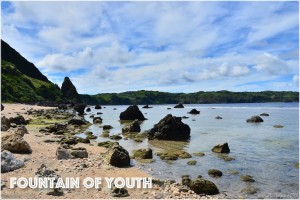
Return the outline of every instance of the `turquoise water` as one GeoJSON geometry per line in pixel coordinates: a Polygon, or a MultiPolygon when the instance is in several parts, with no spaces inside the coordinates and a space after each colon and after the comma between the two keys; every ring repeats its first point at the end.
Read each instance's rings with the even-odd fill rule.
{"type": "MultiPolygon", "coordinates": [[[[161,119],[169,113],[175,116],[187,116],[190,118],[181,120],[190,126],[191,130],[191,138],[189,142],[174,142],[160,141],[158,142],[145,140],[141,143],[137,143],[131,140],[120,140],[119,143],[131,153],[135,149],[148,147],[152,148],[155,152],[167,148],[174,147],[178,149],[182,149],[192,154],[192,153],[201,151],[207,154],[203,157],[194,156],[190,159],[181,159],[174,161],[163,161],[158,157],[154,155],[155,162],[150,164],[141,164],[132,159],[132,164],[142,169],[158,178],[166,179],[181,180],[181,175],[188,174],[194,178],[199,175],[214,182],[218,187],[220,191],[226,193],[228,198],[238,198],[242,197],[251,198],[299,198],[299,169],[294,165],[299,162],[299,103],[254,103],[252,104],[186,104],[184,109],[173,109],[174,105],[155,105],[150,109],[143,109],[139,106],[140,109],[148,119],[141,124],[142,131],[148,130],[161,119]],[[227,162],[219,158],[217,154],[210,151],[215,144],[228,142],[231,151],[229,156],[236,158],[233,161],[227,162]],[[264,122],[258,124],[246,123],[246,119],[262,113],[267,113],[271,116],[263,117],[264,122]],[[224,171],[222,178],[213,178],[208,175],[207,170],[214,168],[224,171]],[[247,195],[240,191],[248,185],[258,188],[257,194],[247,195]],[[240,180],[240,175],[251,175],[255,179],[255,183],[245,183],[240,180]],[[193,108],[201,111],[200,115],[191,115],[187,113],[193,108]],[[197,160],[196,166],[190,166],[185,163],[190,160],[197,160]],[[285,126],[282,128],[274,128],[273,126],[278,124],[285,126]],[[238,171],[240,174],[234,174],[228,173],[233,170],[238,171]],[[218,120],[214,118],[219,115],[224,119],[218,120]],[[166,109],[169,107],[173,108],[170,110],[166,109]]],[[[85,116],[86,120],[91,121],[90,114],[95,114],[102,111],[103,125],[110,125],[114,127],[110,132],[110,135],[121,133],[121,129],[125,125],[120,123],[119,116],[120,112],[124,111],[128,106],[108,106],[100,110],[93,110],[85,116]]],[[[105,141],[109,139],[100,137],[102,130],[98,125],[92,125],[88,128],[98,137],[97,141],[105,141]]]]}

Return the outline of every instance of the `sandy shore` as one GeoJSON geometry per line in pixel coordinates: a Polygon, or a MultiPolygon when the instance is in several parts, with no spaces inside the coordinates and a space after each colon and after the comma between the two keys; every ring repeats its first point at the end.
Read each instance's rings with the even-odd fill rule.
{"type": "MultiPolygon", "coordinates": [[[[56,150],[59,145],[58,143],[46,143],[42,140],[55,138],[55,135],[46,135],[39,132],[39,128],[28,124],[26,127],[29,133],[24,136],[24,138],[29,144],[32,149],[32,154],[13,154],[20,159],[28,159],[24,167],[11,172],[1,174],[1,180],[7,180],[7,187],[2,190],[2,198],[7,198],[11,199],[18,198],[24,199],[28,198],[32,199],[41,198],[45,199],[54,198],[80,199],[97,198],[112,198],[109,191],[106,186],[104,180],[102,189],[94,189],[96,188],[87,189],[82,185],[82,181],[79,189],[73,189],[64,192],[64,196],[59,197],[48,195],[36,189],[27,188],[23,189],[18,188],[10,189],[9,184],[10,177],[34,177],[39,165],[44,164],[51,169],[55,169],[56,173],[63,178],[68,177],[78,177],[82,180],[87,177],[95,178],[96,177],[122,177],[149,177],[149,175],[134,167],[126,168],[117,168],[105,164],[103,159],[99,154],[106,152],[105,148],[96,146],[95,144],[87,144],[79,143],[74,147],[83,147],[87,149],[89,156],[88,158],[84,159],[56,160],[56,150]],[[89,167],[81,169],[80,165],[84,163],[89,167]]],[[[34,117],[25,114],[25,112],[30,109],[53,109],[50,107],[44,107],[19,104],[3,104],[5,108],[0,115],[7,117],[11,117],[20,114],[26,119],[30,119],[34,117]]],[[[126,198],[148,198],[155,193],[155,189],[128,189],[130,196],[126,198]]],[[[10,134],[13,130],[9,130],[1,133],[2,135],[10,134]]]]}

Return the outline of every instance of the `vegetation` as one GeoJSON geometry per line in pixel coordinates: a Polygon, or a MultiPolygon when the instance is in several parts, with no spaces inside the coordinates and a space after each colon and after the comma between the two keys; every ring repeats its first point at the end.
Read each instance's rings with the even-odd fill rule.
{"type": "Polygon", "coordinates": [[[63,98],[66,100],[68,100],[72,102],[80,102],[80,98],[75,86],[74,86],[69,77],[65,77],[64,80],[64,82],[62,84],[61,91],[63,95],[63,98]]]}

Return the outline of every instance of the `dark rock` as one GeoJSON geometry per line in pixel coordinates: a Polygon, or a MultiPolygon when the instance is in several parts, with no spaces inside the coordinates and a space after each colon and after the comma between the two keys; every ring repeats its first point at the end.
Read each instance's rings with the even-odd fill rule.
{"type": "Polygon", "coordinates": [[[86,149],[87,148],[83,148],[82,147],[78,148],[72,148],[71,151],[71,155],[75,158],[88,158],[88,153],[86,149]]]}
{"type": "Polygon", "coordinates": [[[183,119],[188,119],[190,117],[185,116],[180,117],[183,119]]]}
{"type": "Polygon", "coordinates": [[[90,143],[90,140],[86,138],[76,138],[77,142],[82,143],[90,143]]]}
{"type": "Polygon", "coordinates": [[[217,169],[209,169],[208,172],[209,175],[213,177],[220,177],[224,174],[221,173],[223,172],[217,169]]]}
{"type": "Polygon", "coordinates": [[[135,157],[133,158],[148,159],[152,159],[153,157],[152,149],[148,148],[146,149],[139,149],[135,151],[134,152],[133,156],[135,157]]]}
{"type": "Polygon", "coordinates": [[[148,105],[143,106],[142,108],[146,109],[153,108],[148,105]]]}
{"type": "Polygon", "coordinates": [[[140,132],[141,130],[139,123],[139,121],[137,120],[135,120],[127,126],[123,128],[122,129],[122,133],[129,133],[136,132],[140,132]]]}
{"type": "Polygon", "coordinates": [[[58,107],[58,109],[63,110],[67,110],[68,109],[67,104],[60,104],[58,107]]]}
{"type": "Polygon", "coordinates": [[[102,118],[100,117],[94,117],[93,120],[94,125],[95,124],[102,123],[102,118]]]}
{"type": "Polygon", "coordinates": [[[216,185],[212,182],[208,180],[206,180],[202,178],[197,178],[197,179],[192,181],[190,185],[191,191],[192,189],[195,193],[200,194],[212,195],[219,194],[219,191],[216,185]]]}
{"type": "Polygon", "coordinates": [[[56,158],[59,160],[64,160],[71,159],[72,157],[69,151],[67,151],[69,150],[61,146],[60,145],[56,151],[56,158]]]}
{"type": "Polygon", "coordinates": [[[228,143],[223,143],[225,144],[219,144],[213,147],[212,150],[213,152],[218,153],[230,153],[230,149],[229,148],[228,143]]]}
{"type": "Polygon", "coordinates": [[[80,119],[71,119],[68,123],[68,124],[81,126],[82,125],[86,125],[86,122],[80,119]]]}
{"type": "Polygon", "coordinates": [[[53,125],[48,127],[48,132],[52,133],[53,132],[61,131],[62,129],[62,131],[66,130],[67,126],[67,125],[56,123],[53,125]]]}
{"type": "Polygon", "coordinates": [[[120,120],[133,120],[137,119],[141,121],[146,120],[146,119],[143,115],[141,111],[139,110],[138,106],[134,105],[130,106],[125,110],[126,111],[120,113],[120,120]]]}
{"type": "Polygon", "coordinates": [[[124,188],[117,188],[114,184],[111,189],[111,193],[112,197],[125,197],[129,196],[128,190],[124,188]]]}
{"type": "Polygon", "coordinates": [[[113,140],[118,140],[122,139],[122,137],[118,135],[112,135],[108,137],[113,140]]]}
{"type": "Polygon", "coordinates": [[[197,161],[195,160],[190,160],[192,161],[188,161],[187,164],[190,165],[196,165],[197,163],[197,161]]]}
{"type": "Polygon", "coordinates": [[[103,108],[99,105],[95,105],[95,109],[100,109],[103,108]]]}
{"type": "Polygon", "coordinates": [[[216,117],[214,118],[216,119],[224,119],[222,117],[218,116],[216,117]]]}
{"type": "Polygon", "coordinates": [[[74,137],[69,137],[65,138],[62,138],[61,143],[63,144],[74,145],[78,143],[76,138],[74,137]]]}
{"type": "Polygon", "coordinates": [[[183,104],[181,103],[180,103],[176,105],[175,104],[174,108],[184,108],[183,104]]]}
{"type": "Polygon", "coordinates": [[[110,125],[104,125],[103,128],[103,130],[108,130],[114,128],[110,125]]]}
{"type": "Polygon", "coordinates": [[[15,117],[10,117],[9,119],[10,123],[14,123],[18,125],[26,125],[27,124],[25,118],[23,116],[19,115],[15,117]]]}
{"type": "Polygon", "coordinates": [[[172,108],[167,108],[169,110],[172,108]]]}
{"type": "Polygon", "coordinates": [[[269,116],[269,114],[267,113],[264,113],[260,114],[260,116],[269,116]]]}
{"type": "Polygon", "coordinates": [[[89,131],[87,131],[86,130],[85,135],[93,135],[93,132],[89,131]]]}
{"type": "Polygon", "coordinates": [[[78,115],[83,115],[84,113],[84,109],[85,111],[86,105],[84,104],[76,104],[74,107],[74,109],[77,113],[78,111],[78,115]]]}
{"type": "Polygon", "coordinates": [[[193,109],[188,113],[191,114],[200,114],[200,111],[196,110],[197,109],[193,109]]]}
{"type": "Polygon", "coordinates": [[[259,116],[252,116],[252,117],[246,120],[246,122],[252,123],[256,123],[263,122],[263,119],[259,116]]]}
{"type": "Polygon", "coordinates": [[[91,108],[87,108],[86,111],[87,112],[91,112],[91,108]]]}
{"type": "Polygon", "coordinates": [[[6,150],[2,151],[1,152],[1,173],[5,173],[11,171],[13,171],[20,168],[24,166],[24,162],[20,160],[19,160],[10,152],[6,150]]]}
{"type": "Polygon", "coordinates": [[[90,140],[95,139],[97,139],[97,136],[93,135],[87,135],[87,137],[86,138],[90,140]]]}
{"type": "Polygon", "coordinates": [[[63,95],[63,98],[69,100],[73,102],[79,102],[80,100],[80,98],[75,86],[74,86],[69,77],[65,77],[63,82],[62,84],[61,91],[63,95]]]}
{"type": "Polygon", "coordinates": [[[106,159],[108,163],[116,167],[125,167],[130,166],[130,159],[128,151],[121,146],[117,143],[115,143],[109,148],[106,154],[106,159]]]}
{"type": "Polygon", "coordinates": [[[10,127],[10,123],[9,119],[8,119],[4,116],[2,116],[1,119],[1,131],[7,131],[10,127]]]}
{"type": "Polygon", "coordinates": [[[4,109],[4,107],[2,103],[1,105],[1,111],[5,110],[4,109]]]}
{"type": "Polygon", "coordinates": [[[97,112],[97,116],[98,115],[104,114],[101,112],[97,112]]]}
{"type": "Polygon", "coordinates": [[[190,139],[190,127],[186,124],[182,123],[181,118],[179,117],[174,117],[170,114],[167,115],[167,116],[160,120],[158,124],[155,124],[153,128],[148,131],[148,139],[170,140],[179,141],[185,141],[190,139]]]}
{"type": "Polygon", "coordinates": [[[190,176],[188,175],[183,175],[182,178],[182,185],[190,186],[191,182],[190,176]]]}

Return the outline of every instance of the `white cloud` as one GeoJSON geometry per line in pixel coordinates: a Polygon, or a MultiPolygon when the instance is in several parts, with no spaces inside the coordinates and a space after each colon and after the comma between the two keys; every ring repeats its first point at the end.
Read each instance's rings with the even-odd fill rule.
{"type": "Polygon", "coordinates": [[[266,72],[270,74],[271,75],[287,74],[290,72],[290,68],[287,63],[279,59],[278,57],[268,53],[263,53],[265,54],[260,55],[257,57],[255,62],[256,64],[253,68],[257,69],[255,70],[266,72]]]}

